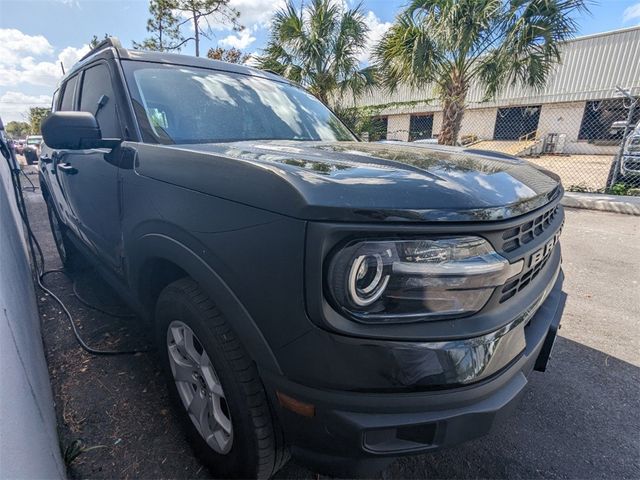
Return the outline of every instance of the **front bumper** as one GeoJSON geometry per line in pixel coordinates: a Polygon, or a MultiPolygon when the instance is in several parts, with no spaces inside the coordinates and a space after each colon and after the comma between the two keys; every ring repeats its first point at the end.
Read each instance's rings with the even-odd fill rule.
{"type": "Polygon", "coordinates": [[[486,434],[497,419],[505,415],[511,408],[527,383],[527,377],[533,369],[544,370],[547,362],[564,307],[566,296],[562,290],[563,274],[559,271],[556,279],[533,314],[510,331],[522,328],[524,343],[522,352],[501,370],[472,384],[443,389],[408,393],[385,393],[351,392],[312,388],[292,382],[282,377],[264,374],[264,379],[273,400],[277,406],[275,391],[282,392],[302,402],[315,406],[314,417],[304,417],[282,408],[277,410],[293,455],[304,463],[329,474],[350,475],[366,474],[382,468],[397,456],[431,450],[459,443],[486,434]]]}

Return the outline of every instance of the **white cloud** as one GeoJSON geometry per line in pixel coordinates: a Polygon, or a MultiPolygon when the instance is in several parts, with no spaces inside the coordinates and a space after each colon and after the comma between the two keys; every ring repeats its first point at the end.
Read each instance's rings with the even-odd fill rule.
{"type": "Polygon", "coordinates": [[[60,51],[55,60],[50,60],[55,50],[43,35],[32,36],[15,29],[0,29],[0,86],[13,86],[25,84],[54,87],[62,75],[61,62],[67,70],[85,54],[89,51],[89,45],[84,45],[79,48],[69,46],[60,51]]]}
{"type": "Polygon", "coordinates": [[[20,83],[24,83],[33,85],[48,86],[54,86],[62,75],[61,66],[53,62],[42,61],[38,61],[31,57],[24,57],[19,63],[20,83]]]}
{"type": "Polygon", "coordinates": [[[274,13],[279,9],[285,7],[286,3],[285,0],[230,0],[229,5],[240,12],[239,22],[249,28],[262,27],[268,27],[274,13]]]}
{"type": "Polygon", "coordinates": [[[246,29],[236,34],[231,34],[219,41],[219,44],[224,47],[234,47],[240,49],[245,49],[252,43],[256,40],[256,37],[252,36],[250,29],[246,29]]]}
{"type": "Polygon", "coordinates": [[[363,52],[359,56],[359,60],[365,64],[369,63],[372,52],[374,47],[391,26],[392,22],[381,22],[380,20],[373,11],[368,11],[365,17],[365,22],[369,28],[367,44],[363,52]]]}
{"type": "Polygon", "coordinates": [[[46,38],[41,35],[28,35],[16,29],[0,29],[0,64],[12,65],[16,63],[19,59],[25,55],[42,55],[53,53],[53,48],[46,38]]]}
{"type": "Polygon", "coordinates": [[[26,121],[29,107],[48,107],[51,103],[51,97],[47,95],[27,95],[21,92],[13,91],[8,91],[0,97],[0,116],[5,124],[10,121],[26,121]]]}
{"type": "Polygon", "coordinates": [[[636,20],[640,20],[640,2],[637,3],[626,8],[623,13],[623,22],[628,22],[636,20]]]}
{"type": "Polygon", "coordinates": [[[59,53],[58,58],[58,65],[61,61],[64,65],[65,71],[67,71],[83,56],[91,50],[88,44],[86,44],[79,48],[72,47],[70,46],[65,48],[59,53]]]}

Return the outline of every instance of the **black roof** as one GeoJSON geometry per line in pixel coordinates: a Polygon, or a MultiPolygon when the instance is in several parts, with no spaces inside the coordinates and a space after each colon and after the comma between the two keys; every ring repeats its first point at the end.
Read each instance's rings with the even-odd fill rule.
{"type": "Polygon", "coordinates": [[[108,37],[100,43],[93,49],[80,59],[70,70],[65,77],[69,76],[86,64],[97,58],[103,58],[107,57],[120,59],[189,66],[206,68],[241,74],[257,76],[274,80],[291,83],[283,77],[263,70],[242,65],[204,58],[165,52],[145,51],[132,50],[124,48],[116,37],[108,37]]]}

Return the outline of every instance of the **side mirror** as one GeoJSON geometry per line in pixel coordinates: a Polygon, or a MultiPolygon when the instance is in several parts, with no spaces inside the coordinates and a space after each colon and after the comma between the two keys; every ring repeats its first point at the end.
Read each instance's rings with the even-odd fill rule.
{"type": "Polygon", "coordinates": [[[88,112],[68,111],[61,111],[50,114],[42,123],[41,128],[44,141],[49,147],[56,149],[65,149],[76,150],[94,148],[113,148],[121,142],[119,139],[103,139],[101,133],[100,128],[94,115],[88,112]]]}

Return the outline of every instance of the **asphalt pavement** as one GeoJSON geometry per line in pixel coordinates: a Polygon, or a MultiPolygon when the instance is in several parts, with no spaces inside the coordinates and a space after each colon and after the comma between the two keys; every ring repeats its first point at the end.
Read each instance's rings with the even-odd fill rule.
{"type": "MultiPolygon", "coordinates": [[[[568,210],[562,242],[568,299],[559,336],[547,373],[534,372],[516,411],[487,437],[445,450],[401,459],[379,474],[384,478],[640,478],[640,217],[583,210],[568,210]]],[[[74,478],[207,478],[207,473],[193,456],[169,408],[166,389],[153,355],[143,354],[127,357],[94,357],[80,350],[61,311],[45,294],[38,293],[44,344],[52,380],[62,445],[81,439],[86,446],[100,446],[81,455],[72,464],[69,474],[74,478]]],[[[124,314],[126,310],[99,279],[89,274],[76,280],[84,295],[122,313],[118,319],[85,308],[72,294],[73,280],[55,273],[47,279],[48,284],[65,299],[88,341],[127,346],[146,345],[145,329],[124,314]]],[[[40,192],[26,193],[36,233],[44,248],[48,268],[60,267],[51,237],[40,192]]],[[[316,474],[292,461],[277,474],[277,478],[316,478],[316,474]]]]}

